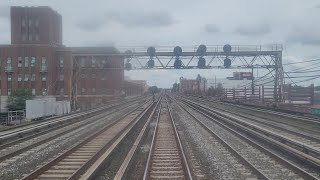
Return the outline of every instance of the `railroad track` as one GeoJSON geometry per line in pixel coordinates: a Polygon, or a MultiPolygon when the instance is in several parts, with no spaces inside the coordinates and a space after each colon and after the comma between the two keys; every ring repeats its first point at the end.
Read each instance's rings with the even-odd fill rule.
{"type": "MultiPolygon", "coordinates": [[[[122,140],[132,129],[135,125],[146,113],[152,106],[150,103],[146,103],[132,111],[129,112],[122,117],[112,123],[95,134],[91,135],[79,144],[64,152],[60,155],[43,166],[39,168],[33,172],[27,175],[23,178],[24,180],[35,179],[77,179],[81,178],[86,177],[88,173],[92,172],[92,165],[97,161],[103,157],[108,156],[117,146],[122,140]]],[[[96,170],[95,166],[93,169],[96,170]]]]}
{"type": "Polygon", "coordinates": [[[39,134],[39,132],[44,130],[45,129],[52,129],[60,125],[67,122],[80,119],[87,118],[111,108],[118,107],[126,103],[132,102],[138,99],[131,100],[133,99],[130,100],[124,103],[117,103],[102,107],[97,108],[82,112],[66,115],[62,117],[59,117],[55,118],[45,121],[37,122],[24,125],[13,128],[1,130],[0,133],[0,145],[3,144],[7,143],[12,140],[16,138],[24,140],[23,137],[33,135],[34,133],[39,134]]]}
{"type": "Polygon", "coordinates": [[[295,120],[309,122],[317,124],[320,124],[320,118],[314,117],[309,117],[296,115],[288,113],[280,112],[272,110],[256,107],[252,107],[244,105],[235,104],[227,102],[221,102],[220,100],[209,98],[211,97],[206,98],[197,96],[192,96],[192,98],[188,97],[188,98],[204,102],[213,102],[217,104],[223,105],[231,107],[235,107],[252,111],[260,113],[267,113],[273,115],[280,116],[278,117],[290,118],[295,120]]]}
{"type": "Polygon", "coordinates": [[[187,160],[182,147],[178,133],[176,129],[172,115],[171,110],[166,100],[165,102],[161,102],[161,104],[153,137],[147,162],[145,171],[143,179],[192,179],[192,177],[187,160]]]}
{"type": "MultiPolygon", "coordinates": [[[[219,116],[226,118],[230,120],[235,124],[240,125],[257,132],[268,136],[282,143],[290,146],[306,154],[318,159],[320,158],[320,140],[319,138],[308,135],[298,132],[275,126],[271,126],[269,123],[265,122],[258,121],[254,117],[246,116],[242,116],[238,113],[232,113],[216,109],[218,108],[213,108],[188,100],[183,100],[188,103],[189,103],[195,107],[198,108],[204,109],[209,112],[217,114],[219,116]]],[[[319,162],[316,160],[318,165],[319,162]]]]}
{"type": "MultiPolygon", "coordinates": [[[[248,130],[241,132],[240,131],[242,127],[225,123],[222,122],[223,117],[215,116],[207,112],[206,113],[207,109],[200,111],[201,107],[197,107],[193,106],[189,103],[183,101],[179,101],[179,106],[183,109],[191,116],[202,126],[209,132],[213,135],[241,160],[250,170],[250,172],[259,178],[264,179],[282,179],[286,177],[282,175],[286,175],[292,179],[297,179],[301,178],[308,179],[318,179],[319,177],[318,171],[320,167],[316,164],[312,164],[313,169],[307,169],[303,166],[299,166],[286,159],[282,157],[265,147],[260,145],[255,141],[247,137],[248,134],[255,136],[256,135],[261,139],[265,140],[269,137],[263,137],[262,135],[252,134],[248,130]],[[214,123],[216,125],[211,125],[214,123]]],[[[284,146],[281,148],[289,148],[284,146]]],[[[298,156],[296,153],[294,157],[298,156]]],[[[306,155],[302,156],[305,157],[306,155]]]]}
{"type": "Polygon", "coordinates": [[[94,116],[90,118],[85,118],[67,126],[65,125],[54,131],[50,129],[51,132],[43,133],[39,133],[35,134],[30,137],[26,137],[0,146],[0,167],[10,164],[10,163],[13,160],[9,158],[15,157],[15,159],[22,157],[18,154],[22,153],[27,155],[27,153],[30,149],[39,148],[45,144],[59,137],[71,132],[76,131],[82,127],[87,126],[93,125],[103,118],[112,114],[118,111],[132,108],[137,102],[133,102],[120,107],[114,106],[107,111],[98,115],[94,116]]]}

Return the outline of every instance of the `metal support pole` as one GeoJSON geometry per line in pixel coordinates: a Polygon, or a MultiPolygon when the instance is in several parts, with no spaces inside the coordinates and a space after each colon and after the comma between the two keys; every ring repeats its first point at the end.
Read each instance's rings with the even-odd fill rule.
{"type": "Polygon", "coordinates": [[[288,100],[290,104],[291,102],[291,91],[292,87],[291,84],[289,84],[288,89],[288,100]]]}
{"type": "Polygon", "coordinates": [[[311,105],[314,105],[315,99],[314,88],[314,84],[311,84],[310,89],[311,87],[310,91],[311,89],[311,97],[310,101],[311,105]]]}
{"type": "Polygon", "coordinates": [[[264,86],[262,84],[262,95],[261,93],[262,99],[262,103],[264,103],[264,86]]]}
{"type": "Polygon", "coordinates": [[[244,88],[244,94],[245,94],[244,98],[246,101],[247,97],[247,90],[245,86],[244,88]]]}
{"type": "Polygon", "coordinates": [[[253,64],[252,66],[252,83],[251,81],[252,94],[253,96],[255,93],[254,86],[254,82],[253,69],[253,64]]]}
{"type": "Polygon", "coordinates": [[[278,66],[278,58],[279,60],[278,56],[276,56],[274,61],[275,63],[275,70],[274,85],[274,91],[273,100],[276,102],[278,102],[278,85],[279,77],[278,72],[279,74],[278,69],[279,71],[278,66]]]}

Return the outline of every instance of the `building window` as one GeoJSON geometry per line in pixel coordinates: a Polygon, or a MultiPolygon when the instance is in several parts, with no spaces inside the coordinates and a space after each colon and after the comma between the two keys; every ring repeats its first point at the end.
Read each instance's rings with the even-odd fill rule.
{"type": "Polygon", "coordinates": [[[36,58],[34,57],[32,57],[31,60],[31,65],[30,63],[31,67],[34,67],[36,62],[36,58]]]}
{"type": "Polygon", "coordinates": [[[47,63],[46,58],[44,57],[41,58],[41,63],[42,65],[46,65],[47,63]]]}
{"type": "Polygon", "coordinates": [[[64,88],[61,88],[60,91],[60,95],[63,96],[64,94],[64,88]]]}
{"type": "Polygon", "coordinates": [[[81,78],[85,78],[87,76],[85,74],[81,74],[81,78]]]}
{"type": "Polygon", "coordinates": [[[25,74],[24,77],[24,81],[28,81],[29,79],[29,74],[25,74]]]}
{"type": "Polygon", "coordinates": [[[24,66],[27,67],[29,66],[29,58],[27,57],[25,57],[24,66]]]}
{"type": "Polygon", "coordinates": [[[46,75],[47,74],[42,74],[42,81],[46,81],[47,80],[46,75]]]}
{"type": "Polygon", "coordinates": [[[18,79],[16,80],[21,81],[22,81],[22,74],[18,74],[18,79]]]}
{"type": "Polygon", "coordinates": [[[59,79],[61,81],[65,80],[64,79],[64,75],[62,74],[60,74],[59,79]]]}
{"type": "Polygon", "coordinates": [[[39,34],[35,34],[35,40],[38,41],[39,41],[39,34]]]}
{"type": "Polygon", "coordinates": [[[12,92],[12,90],[10,89],[8,89],[8,95],[10,96],[12,92]]]}
{"type": "Polygon", "coordinates": [[[7,60],[7,66],[11,66],[12,61],[11,57],[8,57],[7,60]]]}
{"type": "Polygon", "coordinates": [[[22,67],[22,57],[18,57],[18,67],[22,67]]]}
{"type": "Polygon", "coordinates": [[[10,81],[12,81],[12,75],[10,74],[7,75],[7,80],[10,81]]]}
{"type": "Polygon", "coordinates": [[[36,19],[35,22],[35,27],[38,27],[39,25],[39,19],[36,19]]]}
{"type": "Polygon", "coordinates": [[[26,25],[26,20],[24,19],[22,19],[22,27],[25,27],[26,25]]]}
{"type": "Polygon", "coordinates": [[[32,34],[30,32],[28,36],[29,37],[28,40],[31,41],[32,41],[32,34]]]}
{"type": "Polygon", "coordinates": [[[105,59],[103,59],[102,62],[103,65],[105,65],[107,60],[105,59]]]}
{"type": "Polygon", "coordinates": [[[92,74],[92,78],[96,78],[96,74],[92,74]]]}
{"type": "Polygon", "coordinates": [[[64,58],[62,57],[59,58],[60,66],[60,67],[64,67],[64,58]]]}
{"type": "Polygon", "coordinates": [[[47,89],[46,88],[42,88],[42,95],[45,96],[47,95],[47,89]]]}
{"type": "Polygon", "coordinates": [[[82,88],[81,91],[83,93],[85,93],[86,89],[85,91],[85,88],[82,88]]]}
{"type": "Polygon", "coordinates": [[[34,88],[33,87],[31,91],[33,96],[37,95],[36,94],[36,89],[34,88]]]}
{"type": "Polygon", "coordinates": [[[26,40],[26,34],[22,34],[22,41],[25,42],[26,40]]]}
{"type": "Polygon", "coordinates": [[[33,23],[32,19],[29,19],[28,23],[29,21],[29,26],[30,28],[33,24],[33,23]]]}
{"type": "Polygon", "coordinates": [[[36,78],[35,74],[32,74],[31,77],[31,81],[35,81],[36,79],[36,78]]]}
{"type": "Polygon", "coordinates": [[[42,57],[41,60],[41,69],[42,71],[46,71],[47,69],[47,62],[45,57],[42,57]]]}
{"type": "Polygon", "coordinates": [[[96,89],[94,88],[92,88],[92,93],[95,93],[96,91],[96,89]]]}
{"type": "Polygon", "coordinates": [[[91,61],[92,64],[92,67],[95,67],[96,61],[93,57],[91,61]]]}

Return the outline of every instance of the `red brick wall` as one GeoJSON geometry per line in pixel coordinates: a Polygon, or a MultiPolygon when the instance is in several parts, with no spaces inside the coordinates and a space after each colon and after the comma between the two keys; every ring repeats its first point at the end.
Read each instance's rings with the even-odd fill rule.
{"type": "Polygon", "coordinates": [[[65,89],[65,94],[69,95],[70,88],[71,84],[70,82],[72,73],[71,69],[72,65],[71,56],[71,52],[64,48],[59,48],[64,50],[58,52],[56,47],[52,47],[43,45],[42,46],[30,45],[26,46],[18,45],[10,45],[6,46],[0,47],[1,73],[1,95],[7,95],[7,89],[9,88],[13,91],[18,88],[30,88],[28,89],[36,88],[36,95],[41,95],[42,88],[46,88],[48,92],[48,95],[61,95],[56,92],[57,86],[60,83],[62,83],[65,89]],[[8,73],[5,72],[8,57],[11,57],[11,65],[13,69],[12,77],[12,81],[7,81],[7,77],[8,73]],[[44,73],[40,73],[42,57],[46,58],[48,70],[44,73]],[[64,57],[65,66],[65,70],[59,72],[59,59],[60,55],[64,57]],[[65,74],[64,75],[64,81],[56,83],[58,78],[61,73],[65,74]],[[22,57],[22,67],[18,67],[18,57],[22,57]],[[31,68],[31,64],[32,57],[36,58],[35,66],[31,68]],[[35,81],[31,81],[31,75],[35,73],[36,79],[35,81]],[[25,74],[29,74],[29,80],[24,82],[25,74]],[[28,57],[28,67],[25,67],[25,57],[28,57]],[[42,81],[42,75],[46,75],[47,79],[46,81],[42,81]],[[22,76],[22,81],[18,81],[18,76],[20,73],[22,76]]]}
{"type": "Polygon", "coordinates": [[[14,44],[62,44],[62,17],[55,11],[54,11],[49,7],[11,7],[11,43],[14,44]],[[36,34],[40,35],[39,36],[39,40],[36,40],[36,34]],[[24,41],[23,39],[23,34],[27,35],[24,41]],[[29,40],[29,37],[30,33],[33,39],[29,40]],[[31,25],[28,24],[31,19],[31,25]],[[23,21],[25,22],[25,26],[23,26],[23,21]],[[35,23],[38,22],[38,25],[35,23]]]}

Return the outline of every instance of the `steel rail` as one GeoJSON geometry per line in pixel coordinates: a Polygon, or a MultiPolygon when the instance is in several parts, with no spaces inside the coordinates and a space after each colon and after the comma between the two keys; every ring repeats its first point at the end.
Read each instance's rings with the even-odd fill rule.
{"type": "MultiPolygon", "coordinates": [[[[186,179],[192,180],[193,179],[192,174],[190,170],[186,156],[184,152],[182,144],[178,133],[175,125],[174,120],[172,115],[171,110],[168,103],[166,98],[165,97],[166,104],[166,108],[168,109],[170,120],[174,133],[174,137],[176,140],[178,146],[178,150],[182,160],[182,164],[184,173],[186,179]]],[[[160,104],[160,106],[153,135],[149,153],[147,161],[146,166],[144,173],[143,180],[147,180],[149,178],[150,174],[150,169],[151,163],[155,149],[155,144],[157,140],[157,136],[160,118],[161,116],[161,111],[162,107],[160,104]]]]}
{"type": "MultiPolygon", "coordinates": [[[[206,113],[199,110],[199,108],[194,107],[190,105],[185,102],[183,102],[185,105],[193,109],[207,118],[213,121],[223,127],[230,132],[250,143],[252,145],[265,152],[271,156],[277,159],[288,166],[297,173],[307,179],[319,179],[292,163],[280,156],[275,154],[269,150],[263,147],[252,140],[246,137],[237,131],[238,129],[244,130],[244,132],[248,133],[253,136],[265,141],[276,146],[302,160],[306,160],[307,155],[303,154],[292,148],[291,147],[284,144],[278,142],[262,134],[257,133],[252,130],[246,128],[242,126],[238,126],[233,124],[230,124],[235,128],[233,129],[231,128],[227,125],[219,121],[218,119],[223,120],[225,120],[225,118],[220,116],[221,117],[212,115],[216,118],[214,118],[206,113]]],[[[310,160],[310,164],[317,169],[320,169],[318,164],[310,160]]],[[[316,160],[315,158],[309,157],[310,158],[314,160],[316,160]]]]}
{"type": "Polygon", "coordinates": [[[176,127],[172,113],[172,109],[169,105],[168,100],[167,102],[167,97],[166,100],[167,108],[168,108],[171,121],[172,124],[174,128],[175,136],[177,140],[181,154],[183,158],[185,169],[187,172],[187,176],[189,180],[192,180],[192,174],[190,170],[189,164],[186,157],[181,141],[181,140],[176,127]]]}
{"type": "Polygon", "coordinates": [[[143,127],[134,143],[129,152],[125,158],[122,164],[118,170],[116,174],[113,179],[116,180],[121,180],[123,177],[129,165],[133,158],[138,147],[139,145],[140,147],[141,141],[142,139],[145,134],[147,128],[149,124],[157,109],[159,109],[157,116],[157,118],[159,117],[159,113],[160,111],[159,107],[161,106],[161,101],[162,97],[160,97],[148,119],[143,127]]]}
{"type": "Polygon", "coordinates": [[[254,174],[255,174],[260,178],[266,180],[270,179],[264,174],[264,173],[260,171],[252,164],[248,161],[242,156],[232,147],[217,134],[214,132],[200,120],[191,113],[186,108],[179,104],[175,98],[171,97],[171,99],[173,99],[179,107],[189,114],[192,118],[196,120],[204,129],[212,135],[219,140],[220,144],[221,143],[235,155],[239,160],[250,168],[254,174]]]}
{"type": "MultiPolygon", "coordinates": [[[[213,108],[218,109],[221,111],[233,114],[240,117],[245,118],[251,121],[253,121],[260,124],[268,126],[272,128],[296,135],[306,139],[311,140],[320,144],[320,138],[306,134],[296,131],[288,129],[272,124],[268,121],[265,120],[261,117],[255,115],[248,112],[242,112],[238,113],[231,110],[226,110],[225,108],[217,106],[215,106],[209,102],[205,102],[205,105],[207,105],[213,108]],[[257,117],[254,117],[255,116],[257,117]]],[[[275,122],[279,124],[279,122],[275,121],[275,122]]],[[[241,108],[240,106],[239,108],[241,108]]]]}
{"type": "MultiPolygon", "coordinates": [[[[71,132],[85,125],[88,125],[96,123],[96,121],[100,120],[101,118],[95,116],[100,116],[102,115],[100,114],[92,117],[92,118],[96,118],[94,117],[98,118],[91,121],[90,121],[86,124],[80,124],[70,129],[68,129],[52,136],[46,138],[42,140],[37,142],[30,145],[17,150],[3,156],[0,156],[0,162],[1,162],[7,159],[18,155],[30,149],[40,145],[54,139],[63,135],[71,132]]],[[[5,144],[5,145],[9,146],[9,145],[13,146],[12,145],[27,139],[31,139],[38,136],[43,135],[42,131],[41,133],[38,133],[31,136],[33,137],[28,137],[23,139],[19,139],[18,142],[16,142],[5,144]]],[[[104,114],[102,114],[104,116],[110,115],[110,114],[114,113],[115,110],[110,111],[112,112],[107,112],[104,114]]],[[[136,103],[134,102],[129,104],[128,104],[124,107],[121,108],[126,108],[136,103]]],[[[78,122],[85,121],[88,119],[82,119],[81,121],[76,121],[78,122]]],[[[54,129],[50,129],[47,131],[51,131],[54,129]]],[[[0,146],[1,150],[3,147],[4,146],[0,146]]],[[[59,126],[57,129],[60,128],[59,126]]],[[[117,107],[112,107],[115,108],[117,107]]],[[[71,123],[70,125],[72,125],[71,123]]],[[[64,126],[63,124],[62,126],[64,126]]],[[[47,133],[46,131],[45,133],[47,133]]]]}
{"type": "Polygon", "coordinates": [[[73,114],[61,117],[47,121],[39,123],[33,124],[29,124],[25,126],[27,127],[21,126],[23,127],[18,127],[18,129],[12,129],[1,131],[0,132],[0,142],[1,142],[7,139],[15,137],[22,137],[24,133],[26,133],[34,131],[38,131],[42,128],[47,127],[49,127],[56,124],[67,121],[72,120],[76,118],[85,116],[89,116],[95,113],[100,112],[109,108],[113,106],[119,106],[123,103],[116,103],[118,104],[109,105],[105,107],[101,107],[87,111],[73,114]]]}
{"type": "Polygon", "coordinates": [[[133,113],[134,115],[135,113],[135,118],[133,119],[129,119],[129,123],[124,125],[124,129],[121,129],[120,132],[116,132],[115,136],[99,150],[92,155],[88,161],[87,161],[74,171],[71,175],[66,178],[69,179],[78,179],[81,174],[85,172],[90,165],[104,152],[109,148],[109,146],[120,138],[120,137],[123,138],[122,134],[128,130],[132,129],[133,125],[139,120],[140,115],[146,113],[146,111],[151,107],[151,103],[141,111],[139,109],[148,104],[144,104],[139,106],[133,110],[128,112],[119,118],[118,118],[111,123],[109,124],[105,127],[92,135],[91,135],[80,143],[74,146],[66,151],[43,166],[34,171],[22,179],[25,180],[29,180],[37,178],[39,176],[44,173],[52,167],[56,165],[64,159],[71,155],[82,147],[83,147],[90,142],[94,141],[95,139],[100,137],[98,136],[110,130],[111,127],[115,127],[113,126],[119,124],[121,125],[122,120],[133,113]],[[138,115],[134,112],[139,111],[138,115]]]}
{"type": "Polygon", "coordinates": [[[217,117],[218,116],[225,117],[223,118],[229,119],[230,123],[234,124],[236,126],[243,126],[247,129],[249,129],[261,134],[268,135],[269,137],[273,137],[277,141],[290,146],[306,154],[305,158],[315,163],[320,165],[320,160],[314,159],[320,157],[320,151],[309,146],[305,144],[291,139],[284,136],[263,128],[261,128],[255,125],[250,124],[239,119],[223,113],[204,106],[200,104],[187,100],[189,103],[202,108],[212,113],[215,113],[217,117]]]}
{"type": "MultiPolygon", "coordinates": [[[[212,102],[220,104],[229,105],[241,108],[250,110],[255,111],[266,113],[269,113],[275,115],[281,116],[287,118],[293,118],[293,119],[301,121],[301,120],[305,121],[309,121],[312,123],[320,124],[320,118],[307,117],[303,116],[295,115],[288,113],[280,112],[272,110],[262,108],[258,107],[249,107],[246,105],[240,105],[228,102],[224,102],[218,101],[217,100],[211,101],[211,98],[209,102],[211,102],[212,102]]],[[[208,102],[208,99],[206,98],[201,98],[198,96],[192,96],[194,97],[201,101],[203,101],[208,102]]],[[[180,96],[186,98],[188,97],[182,96],[180,96]]]]}

